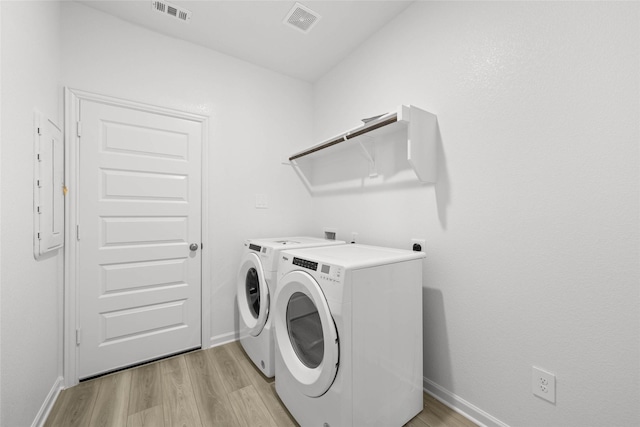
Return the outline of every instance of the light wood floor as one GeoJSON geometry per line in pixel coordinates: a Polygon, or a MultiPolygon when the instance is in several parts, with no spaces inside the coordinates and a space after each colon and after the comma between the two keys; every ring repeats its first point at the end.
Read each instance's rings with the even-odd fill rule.
{"type": "MultiPolygon", "coordinates": [[[[126,370],[85,382],[61,392],[46,422],[45,427],[103,426],[126,427],[150,426],[154,427],[243,426],[252,427],[265,426],[282,427],[298,425],[288,412],[276,394],[273,379],[267,379],[253,365],[237,341],[223,346],[181,355],[146,365],[126,370]]],[[[424,398],[424,410],[405,425],[415,427],[471,427],[476,425],[426,394],[424,398]]]]}

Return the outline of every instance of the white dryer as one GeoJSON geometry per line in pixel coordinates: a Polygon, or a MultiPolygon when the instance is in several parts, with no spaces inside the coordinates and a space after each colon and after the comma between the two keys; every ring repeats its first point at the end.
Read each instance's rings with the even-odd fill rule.
{"type": "Polygon", "coordinates": [[[239,316],[239,325],[240,341],[246,353],[266,377],[274,377],[274,338],[272,330],[271,302],[275,293],[277,280],[276,273],[280,251],[287,249],[327,246],[344,245],[344,241],[331,240],[309,237],[285,237],[279,238],[250,239],[244,242],[244,250],[237,276],[237,301],[239,316]]]}
{"type": "Polygon", "coordinates": [[[326,248],[305,249],[281,252],[278,273],[278,286],[273,307],[276,344],[275,382],[277,394],[302,427],[402,426],[423,409],[422,284],[422,260],[424,253],[354,244],[326,248]]]}

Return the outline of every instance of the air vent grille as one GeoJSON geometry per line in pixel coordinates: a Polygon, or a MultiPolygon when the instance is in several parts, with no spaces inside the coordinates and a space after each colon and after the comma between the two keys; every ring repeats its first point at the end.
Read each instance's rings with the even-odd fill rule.
{"type": "Polygon", "coordinates": [[[296,3],[286,16],[283,22],[304,33],[307,33],[317,24],[321,17],[320,15],[310,9],[299,3],[296,3]]]}
{"type": "Polygon", "coordinates": [[[157,12],[164,14],[164,15],[172,17],[184,22],[190,22],[192,13],[188,10],[180,7],[168,2],[160,0],[152,0],[152,9],[157,12]]]}

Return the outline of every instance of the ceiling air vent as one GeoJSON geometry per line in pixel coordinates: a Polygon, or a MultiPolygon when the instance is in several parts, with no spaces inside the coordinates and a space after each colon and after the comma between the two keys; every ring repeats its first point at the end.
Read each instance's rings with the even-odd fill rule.
{"type": "Polygon", "coordinates": [[[165,1],[157,0],[152,0],[152,9],[158,12],[163,14],[177,19],[184,22],[189,22],[191,19],[192,12],[188,10],[171,3],[165,1]]]}
{"type": "Polygon", "coordinates": [[[321,16],[315,12],[299,3],[296,3],[282,22],[304,33],[308,33],[315,24],[320,20],[321,16]]]}

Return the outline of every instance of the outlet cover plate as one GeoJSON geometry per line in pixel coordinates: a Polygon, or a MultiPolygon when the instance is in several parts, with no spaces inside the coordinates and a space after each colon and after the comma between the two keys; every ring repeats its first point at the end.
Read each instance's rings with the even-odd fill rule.
{"type": "Polygon", "coordinates": [[[269,205],[268,204],[268,195],[263,193],[258,193],[260,194],[255,194],[255,208],[258,209],[268,209],[269,205]]]}
{"type": "Polygon", "coordinates": [[[556,379],[555,374],[548,372],[540,368],[534,366],[532,369],[532,390],[533,394],[551,402],[555,404],[555,381],[556,379]]]}

